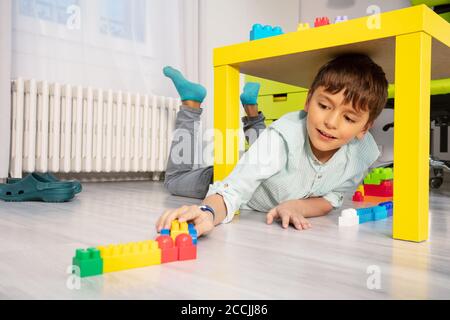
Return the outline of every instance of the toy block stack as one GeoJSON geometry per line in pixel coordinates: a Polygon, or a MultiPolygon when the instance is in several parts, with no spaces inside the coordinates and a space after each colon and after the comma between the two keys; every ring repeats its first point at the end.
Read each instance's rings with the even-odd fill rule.
{"type": "Polygon", "coordinates": [[[81,277],[85,277],[99,275],[106,273],[142,267],[177,261],[190,260],[196,259],[197,255],[197,232],[192,224],[180,223],[176,220],[172,222],[171,229],[163,229],[158,237],[154,240],[149,240],[124,244],[118,244],[85,249],[77,249],[75,255],[72,260],[72,264],[77,267],[73,272],[81,277]]]}
{"type": "MultiPolygon", "coordinates": [[[[314,26],[315,28],[323,26],[330,25],[331,23],[329,18],[325,16],[323,17],[316,17],[314,21],[314,26]]],[[[348,21],[348,16],[344,15],[345,16],[337,16],[335,19],[334,24],[336,24],[348,21]]],[[[301,31],[305,30],[310,29],[310,27],[309,23],[299,23],[297,29],[297,31],[301,31]]]]}
{"type": "Polygon", "coordinates": [[[314,26],[314,27],[318,27],[328,25],[330,24],[330,21],[328,17],[318,17],[315,19],[314,26]]]}
{"type": "Polygon", "coordinates": [[[393,206],[391,201],[387,202],[381,203],[379,205],[371,207],[365,208],[354,209],[352,208],[343,210],[339,219],[339,226],[352,226],[364,223],[366,222],[382,220],[392,215],[393,206]]]}
{"type": "Polygon", "coordinates": [[[376,197],[375,200],[377,202],[383,199],[387,200],[391,200],[393,195],[393,172],[392,168],[375,168],[365,177],[363,185],[358,187],[352,198],[353,201],[358,202],[362,202],[371,197],[376,197]]]}
{"type": "Polygon", "coordinates": [[[269,25],[254,24],[251,31],[250,32],[250,39],[251,41],[269,37],[277,36],[283,34],[283,31],[281,27],[277,26],[273,27],[269,25]]]}

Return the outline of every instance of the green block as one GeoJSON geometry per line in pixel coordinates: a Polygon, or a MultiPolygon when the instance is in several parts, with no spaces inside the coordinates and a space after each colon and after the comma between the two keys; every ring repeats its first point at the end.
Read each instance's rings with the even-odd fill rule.
{"type": "Polygon", "coordinates": [[[85,277],[99,275],[103,274],[103,261],[100,255],[100,251],[96,248],[89,248],[87,249],[77,249],[74,258],[73,256],[72,264],[79,267],[80,271],[79,277],[85,277]]]}
{"type": "Polygon", "coordinates": [[[392,168],[375,168],[368,174],[364,180],[364,184],[371,185],[380,185],[383,180],[389,180],[393,179],[393,172],[392,168]]]}

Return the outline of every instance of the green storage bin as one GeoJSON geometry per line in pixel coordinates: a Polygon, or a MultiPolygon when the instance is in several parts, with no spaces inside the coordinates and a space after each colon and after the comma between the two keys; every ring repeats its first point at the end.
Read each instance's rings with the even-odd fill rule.
{"type": "Polygon", "coordinates": [[[258,99],[258,109],[263,112],[266,118],[266,125],[268,125],[282,116],[287,113],[303,109],[305,104],[308,92],[307,89],[265,79],[251,76],[246,76],[246,82],[257,82],[261,84],[258,99]]]}

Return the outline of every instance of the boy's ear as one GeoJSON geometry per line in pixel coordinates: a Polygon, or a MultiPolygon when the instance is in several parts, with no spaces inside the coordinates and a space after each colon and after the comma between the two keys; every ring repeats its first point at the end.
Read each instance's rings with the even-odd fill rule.
{"type": "Polygon", "coordinates": [[[309,108],[311,97],[310,93],[308,93],[306,101],[304,107],[304,111],[307,112],[309,111],[309,108]]]}
{"type": "Polygon", "coordinates": [[[363,129],[358,133],[356,137],[357,137],[357,139],[361,140],[367,132],[367,131],[373,127],[373,122],[369,122],[371,123],[367,123],[363,129]]]}

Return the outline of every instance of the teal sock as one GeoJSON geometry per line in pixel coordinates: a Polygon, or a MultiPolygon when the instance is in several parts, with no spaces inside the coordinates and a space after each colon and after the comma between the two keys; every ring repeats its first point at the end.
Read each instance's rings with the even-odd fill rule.
{"type": "Polygon", "coordinates": [[[257,100],[258,94],[260,88],[260,84],[258,83],[253,82],[249,82],[245,84],[243,93],[240,96],[241,103],[244,105],[249,104],[257,104],[257,100]]]}
{"type": "Polygon", "coordinates": [[[206,95],[206,89],[202,85],[195,83],[189,81],[185,79],[181,72],[169,66],[165,66],[163,70],[164,75],[170,78],[173,82],[179,94],[182,101],[187,100],[191,100],[196,101],[202,103],[206,95]]]}

